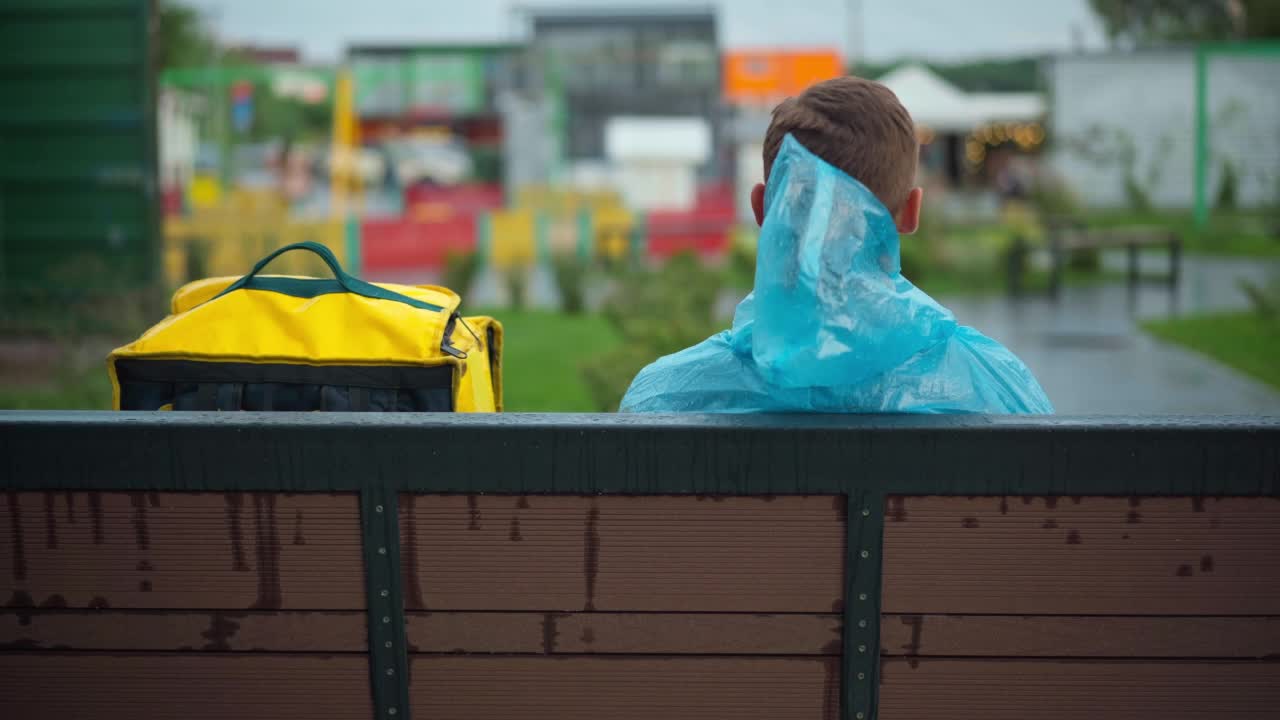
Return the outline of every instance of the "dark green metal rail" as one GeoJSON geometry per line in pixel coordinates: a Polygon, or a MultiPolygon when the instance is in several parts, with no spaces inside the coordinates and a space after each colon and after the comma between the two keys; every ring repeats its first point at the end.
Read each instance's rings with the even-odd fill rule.
{"type": "Polygon", "coordinates": [[[0,488],[11,490],[343,491],[360,492],[366,563],[372,685],[378,718],[408,718],[408,673],[401,588],[397,500],[398,492],[564,494],[843,494],[848,498],[842,711],[844,720],[867,720],[875,716],[878,681],[881,543],[886,495],[1280,496],[1280,418],[1002,418],[959,416],[742,416],[257,414],[245,413],[0,413],[0,488]]]}

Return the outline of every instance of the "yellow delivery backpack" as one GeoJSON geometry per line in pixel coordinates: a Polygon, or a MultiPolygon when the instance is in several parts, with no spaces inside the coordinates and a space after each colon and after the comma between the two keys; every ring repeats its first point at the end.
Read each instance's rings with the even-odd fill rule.
{"type": "Polygon", "coordinates": [[[115,410],[431,411],[501,411],[501,324],[488,317],[463,318],[457,313],[460,297],[444,287],[371,284],[345,273],[328,247],[305,241],[284,247],[260,260],[244,278],[212,278],[188,283],[174,294],[171,314],[135,341],[112,352],[108,360],[115,410]],[[276,257],[288,251],[310,251],[320,256],[333,272],[333,279],[261,275],[262,270],[276,257]]]}

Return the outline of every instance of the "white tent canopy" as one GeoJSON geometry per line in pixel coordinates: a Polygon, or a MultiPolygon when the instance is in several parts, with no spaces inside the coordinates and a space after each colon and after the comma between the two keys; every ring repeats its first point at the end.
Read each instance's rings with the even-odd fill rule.
{"type": "Polygon", "coordinates": [[[907,109],[917,125],[926,126],[938,132],[967,133],[985,124],[996,122],[1030,122],[1040,120],[1045,112],[1045,101],[1041,93],[965,93],[922,64],[908,64],[891,71],[877,80],[892,90],[907,109]]]}

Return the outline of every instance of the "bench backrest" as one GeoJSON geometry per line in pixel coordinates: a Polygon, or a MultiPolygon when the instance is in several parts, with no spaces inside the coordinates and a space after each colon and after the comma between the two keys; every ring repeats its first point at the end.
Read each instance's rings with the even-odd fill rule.
{"type": "Polygon", "coordinates": [[[1030,717],[1246,717],[1280,708],[1280,663],[1257,661],[1280,654],[1280,420],[1169,421],[937,418],[518,416],[465,417],[203,414],[0,413],[1,555],[0,716],[257,717],[801,718],[1030,717]]]}
{"type": "Polygon", "coordinates": [[[1050,244],[1062,250],[1122,248],[1159,246],[1165,247],[1180,241],[1180,235],[1176,232],[1162,227],[1127,227],[1104,229],[1066,226],[1050,229],[1050,244]]]}

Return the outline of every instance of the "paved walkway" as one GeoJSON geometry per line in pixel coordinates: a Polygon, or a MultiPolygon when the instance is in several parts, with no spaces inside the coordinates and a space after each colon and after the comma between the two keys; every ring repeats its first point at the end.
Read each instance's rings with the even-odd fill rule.
{"type": "MultiPolygon", "coordinates": [[[[961,321],[1006,344],[1033,369],[1060,414],[1280,414],[1280,392],[1199,354],[1154,340],[1138,327],[1140,320],[1177,313],[1199,313],[1247,308],[1247,301],[1237,286],[1241,277],[1265,282],[1270,264],[1256,260],[1186,258],[1182,285],[1177,297],[1158,284],[1145,284],[1132,297],[1123,284],[1086,288],[1066,288],[1057,303],[1044,298],[940,298],[961,321]]],[[[1163,270],[1162,257],[1144,257],[1153,273],[1163,270]]],[[[1107,262],[1123,269],[1123,257],[1108,257],[1107,262]]]]}

